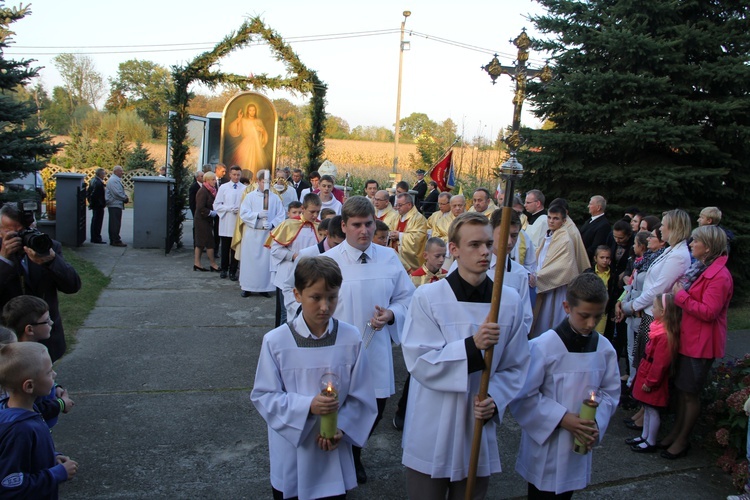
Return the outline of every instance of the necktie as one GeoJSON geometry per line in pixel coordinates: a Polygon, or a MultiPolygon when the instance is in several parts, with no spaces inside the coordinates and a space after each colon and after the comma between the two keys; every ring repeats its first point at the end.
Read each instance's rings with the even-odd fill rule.
{"type": "Polygon", "coordinates": [[[367,255],[363,252],[360,257],[359,260],[360,264],[366,264],[367,262],[367,255]]]}
{"type": "Polygon", "coordinates": [[[235,189],[236,191],[237,187],[237,183],[234,183],[233,185],[233,189],[235,189]]]}

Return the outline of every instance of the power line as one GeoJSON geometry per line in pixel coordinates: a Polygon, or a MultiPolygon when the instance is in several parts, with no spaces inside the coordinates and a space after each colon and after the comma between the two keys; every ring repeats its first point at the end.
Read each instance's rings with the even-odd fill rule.
{"type": "MultiPolygon", "coordinates": [[[[187,51],[211,50],[218,42],[189,42],[185,43],[145,44],[121,45],[39,46],[27,45],[13,45],[5,50],[16,56],[41,56],[58,55],[66,49],[94,49],[86,52],[78,52],[78,54],[87,55],[131,54],[142,53],[161,53],[187,51]],[[52,49],[56,52],[15,52],[14,49],[52,49]],[[124,49],[122,50],[97,50],[99,49],[124,49]]],[[[397,27],[392,29],[372,30],[354,32],[332,33],[316,35],[306,35],[284,38],[285,41],[292,43],[304,43],[370,37],[391,34],[401,32],[397,27]]],[[[514,60],[516,56],[510,53],[474,45],[416,31],[411,30],[407,33],[428,40],[464,49],[491,55],[497,54],[503,57],[514,60]]],[[[255,46],[264,45],[265,41],[250,42],[247,46],[255,46]]],[[[543,64],[543,60],[534,60],[532,62],[543,64]]]]}

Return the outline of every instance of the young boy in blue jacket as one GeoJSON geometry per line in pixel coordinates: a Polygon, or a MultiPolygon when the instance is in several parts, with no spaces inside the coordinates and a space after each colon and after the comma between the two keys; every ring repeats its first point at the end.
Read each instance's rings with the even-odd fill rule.
{"type": "Polygon", "coordinates": [[[34,400],[51,392],[56,374],[52,368],[52,363],[46,347],[34,342],[19,342],[0,346],[0,384],[9,395],[7,408],[0,410],[0,498],[56,499],[58,495],[58,484],[75,476],[79,465],[67,456],[56,455],[53,441],[49,429],[41,415],[34,410],[34,400]]]}

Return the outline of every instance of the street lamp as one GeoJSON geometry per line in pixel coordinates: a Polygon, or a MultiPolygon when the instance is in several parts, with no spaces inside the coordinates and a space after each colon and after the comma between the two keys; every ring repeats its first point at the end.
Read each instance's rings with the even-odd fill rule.
{"type": "Polygon", "coordinates": [[[401,24],[400,48],[398,82],[397,99],[396,118],[394,140],[394,154],[392,172],[397,174],[398,164],[398,150],[400,131],[400,118],[401,96],[402,71],[403,63],[403,52],[410,49],[410,42],[404,40],[404,34],[406,19],[411,15],[411,11],[406,10],[403,13],[404,18],[401,24]]]}

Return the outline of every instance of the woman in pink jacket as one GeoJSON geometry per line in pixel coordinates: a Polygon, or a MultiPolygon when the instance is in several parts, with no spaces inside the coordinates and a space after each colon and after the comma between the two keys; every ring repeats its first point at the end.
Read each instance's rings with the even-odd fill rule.
{"type": "Polygon", "coordinates": [[[675,427],[660,443],[667,449],[661,453],[662,458],[673,459],[684,457],[689,449],[689,437],[700,413],[700,394],[714,359],[724,357],[727,327],[727,309],[733,293],[733,279],[726,266],[727,258],[727,239],[724,231],[716,226],[701,226],[692,232],[691,253],[696,260],[683,278],[674,285],[675,304],[682,309],[681,337],[675,385],[678,391],[678,404],[675,427]]]}

